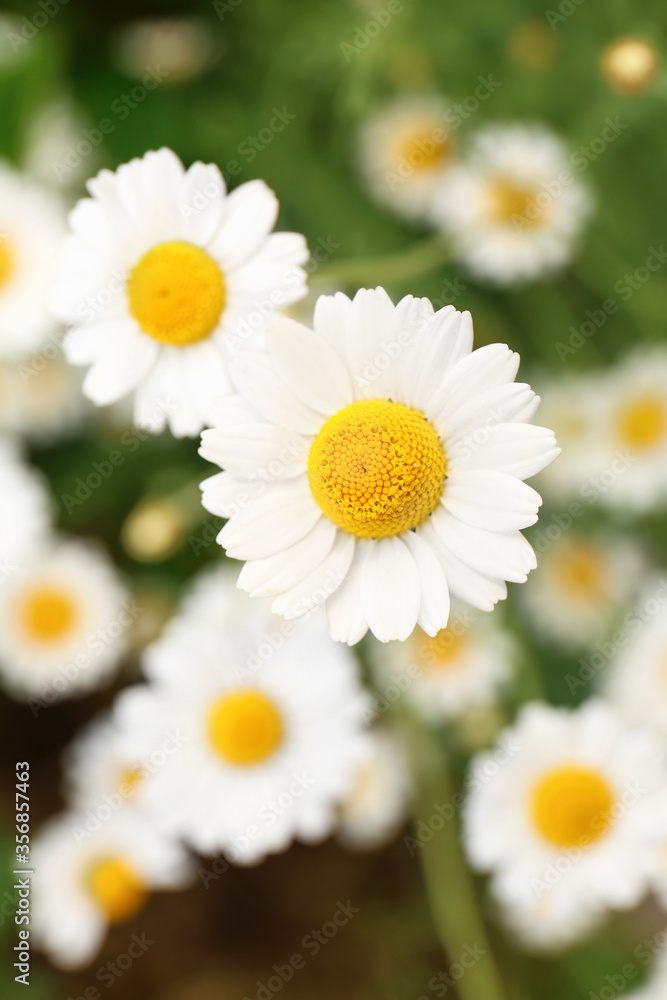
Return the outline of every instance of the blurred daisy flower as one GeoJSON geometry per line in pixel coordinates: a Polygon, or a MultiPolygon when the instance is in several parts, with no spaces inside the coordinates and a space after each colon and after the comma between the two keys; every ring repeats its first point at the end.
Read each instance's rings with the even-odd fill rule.
{"type": "Polygon", "coordinates": [[[574,649],[607,637],[624,610],[633,602],[646,569],[646,561],[639,545],[631,539],[605,534],[593,535],[570,531],[559,538],[539,557],[538,566],[531,580],[531,587],[521,589],[518,596],[527,617],[537,632],[566,649],[574,649]]]}
{"type": "Polygon", "coordinates": [[[336,826],[336,808],[349,789],[366,744],[362,713],[365,701],[357,679],[355,659],[345,648],[330,642],[326,629],[311,618],[290,628],[270,614],[265,604],[254,603],[238,592],[228,574],[219,571],[200,580],[187,604],[191,609],[201,596],[201,608],[174,619],[161,639],[146,652],[145,667],[150,684],[125,690],[117,702],[116,713],[130,752],[140,758],[152,754],[170,732],[181,734],[182,744],[150,778],[143,801],[158,825],[207,855],[223,852],[235,863],[255,865],[268,854],[284,851],[295,837],[310,843],[326,837],[336,826]],[[215,614],[209,618],[202,609],[215,605],[215,614]]]}
{"type": "Polygon", "coordinates": [[[92,834],[86,829],[84,817],[76,812],[66,813],[48,823],[34,840],[33,861],[39,876],[32,884],[32,907],[31,922],[36,942],[59,968],[70,969],[85,966],[92,960],[102,944],[107,927],[131,919],[145,904],[151,891],[182,888],[190,878],[190,867],[187,856],[181,847],[160,835],[135,812],[123,811],[114,814],[92,834]]]}
{"type": "Polygon", "coordinates": [[[410,778],[403,748],[389,729],[377,728],[370,731],[367,752],[358,765],[350,789],[341,804],[337,832],[338,839],[347,847],[359,850],[370,850],[389,842],[399,831],[407,817],[411,788],[410,778]]]}
{"type": "Polygon", "coordinates": [[[547,498],[555,502],[565,503],[575,497],[579,497],[582,486],[588,481],[591,473],[591,455],[595,452],[597,433],[595,423],[601,393],[600,378],[594,374],[584,376],[577,374],[565,378],[540,380],[541,396],[540,415],[545,424],[553,429],[561,449],[558,461],[547,466],[536,478],[536,485],[547,498]]]}
{"type": "Polygon", "coordinates": [[[26,170],[41,184],[69,191],[74,188],[82,187],[87,176],[98,166],[99,154],[88,141],[86,127],[91,124],[75,107],[69,98],[61,96],[44,105],[32,119],[27,132],[23,157],[26,170]],[[82,155],[81,148],[89,151],[82,155]]]}
{"type": "Polygon", "coordinates": [[[16,359],[27,352],[39,349],[55,331],[56,323],[49,309],[48,298],[55,273],[55,261],[65,233],[65,209],[57,195],[40,187],[0,162],[0,357],[16,359]]]}
{"type": "Polygon", "coordinates": [[[306,295],[304,264],[309,255],[302,235],[271,232],[278,212],[277,198],[261,180],[250,181],[227,195],[224,178],[216,166],[194,163],[187,171],[172,151],[165,148],[119,167],[115,173],[105,169],[87,184],[92,197],[79,202],[70,215],[71,235],[65,240],[53,302],[57,315],[72,328],[64,345],[70,363],[91,366],[84,382],[84,393],[98,405],[108,405],[135,390],[135,422],[157,433],[168,422],[174,436],[196,435],[208,420],[211,401],[231,389],[226,364],[231,347],[250,342],[273,312],[306,295]]]}
{"type": "Polygon", "coordinates": [[[213,34],[205,21],[196,18],[176,17],[157,17],[129,23],[118,32],[114,46],[115,61],[120,70],[128,76],[139,79],[143,78],[148,67],[156,65],[170,83],[193,78],[208,65],[214,54],[213,34]]]}
{"type": "Polygon", "coordinates": [[[372,195],[380,202],[399,214],[412,220],[420,220],[426,217],[434,194],[453,161],[455,144],[452,130],[448,123],[448,102],[434,95],[401,97],[383,106],[366,120],[358,132],[358,159],[361,172],[372,195]]]}
{"type": "MultiPolygon", "coordinates": [[[[9,438],[0,438],[0,479],[2,486],[0,493],[0,579],[6,583],[24,563],[43,547],[51,525],[51,502],[47,486],[40,473],[23,461],[17,444],[9,438]]],[[[1,595],[4,591],[4,585],[0,590],[1,595]]]]}
{"type": "Polygon", "coordinates": [[[520,357],[501,344],[472,351],[472,318],[449,305],[435,314],[429,300],[406,297],[395,307],[383,289],[359,291],[352,302],[342,293],[317,300],[313,331],[284,318],[268,331],[264,352],[242,351],[232,364],[238,394],[219,401],[199,452],[225,470],[202,483],[205,508],[229,519],[217,538],[232,558],[246,561],[238,583],[254,597],[273,597],[272,610],[290,620],[323,602],[333,637],[353,645],[370,629],[379,640],[407,639],[417,624],[430,636],[447,626],[450,594],[486,611],[506,595],[505,580],[523,582],[535,564],[534,552],[519,531],[536,521],[541,497],[521,480],[536,473],[559,453],[551,430],[528,425],[539,401],[528,385],[513,383],[520,357]]]}
{"type": "Polygon", "coordinates": [[[464,819],[464,838],[469,860],[475,869],[492,873],[491,892],[501,905],[524,926],[532,913],[535,940],[553,935],[554,945],[577,940],[587,916],[592,923],[608,908],[623,910],[636,906],[647,890],[652,869],[667,834],[667,819],[659,795],[667,780],[663,745],[645,730],[629,728],[619,714],[603,702],[594,700],[573,711],[536,703],[524,707],[515,726],[504,734],[505,755],[501,763],[491,751],[473,760],[464,819]],[[548,922],[538,931],[537,925],[542,913],[548,922]]]}
{"type": "Polygon", "coordinates": [[[399,673],[405,673],[408,663],[413,668],[408,672],[409,682],[406,686],[406,698],[424,719],[431,720],[458,718],[472,709],[488,705],[496,700],[499,690],[511,677],[516,649],[510,635],[500,628],[493,617],[485,617],[466,608],[453,608],[448,625],[431,638],[419,626],[404,643],[392,643],[382,646],[376,644],[370,649],[377,681],[382,690],[399,673]]]}
{"type": "Polygon", "coordinates": [[[105,714],[89,723],[87,727],[79,733],[64,754],[66,798],[70,807],[82,812],[90,811],[94,818],[102,819],[126,804],[139,807],[150,771],[146,761],[140,761],[134,756],[128,753],[125,739],[110,716],[105,714]]]}
{"type": "Polygon", "coordinates": [[[574,175],[567,148],[559,137],[543,126],[488,124],[473,137],[469,154],[448,173],[433,198],[432,214],[452,240],[456,256],[477,279],[503,285],[534,280],[563,267],[571,258],[575,242],[590,211],[590,199],[586,189],[574,175]]]}
{"type": "Polygon", "coordinates": [[[90,543],[78,540],[52,541],[46,543],[38,555],[9,578],[0,590],[0,674],[7,688],[17,697],[46,704],[88,692],[101,684],[118,664],[125,650],[125,633],[136,612],[130,607],[116,571],[103,551],[90,543]]]}
{"type": "Polygon", "coordinates": [[[39,443],[48,443],[63,439],[75,433],[82,425],[90,407],[81,393],[81,375],[68,364],[53,344],[54,356],[35,367],[35,358],[28,356],[10,361],[0,359],[0,431],[5,431],[39,443]]]}

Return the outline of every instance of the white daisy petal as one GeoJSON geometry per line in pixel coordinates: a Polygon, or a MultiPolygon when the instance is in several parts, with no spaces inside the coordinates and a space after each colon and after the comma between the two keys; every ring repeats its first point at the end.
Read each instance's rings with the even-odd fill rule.
{"type": "Polygon", "coordinates": [[[417,567],[421,583],[421,603],[417,622],[427,635],[434,635],[447,625],[450,607],[449,589],[446,576],[441,562],[419,532],[405,532],[402,538],[410,551],[417,567]]]}
{"type": "Polygon", "coordinates": [[[361,594],[362,604],[370,629],[377,638],[384,642],[394,639],[406,639],[416,625],[421,601],[421,580],[415,561],[408,547],[399,537],[378,539],[372,547],[368,547],[361,571],[361,594]]]}
{"type": "Polygon", "coordinates": [[[361,596],[361,569],[365,555],[365,542],[361,540],[356,544],[354,557],[346,577],[340,586],[327,601],[325,607],[327,621],[333,638],[338,641],[353,645],[360,641],[369,629],[362,607],[361,596]]]}
{"type": "Polygon", "coordinates": [[[275,483],[261,495],[253,497],[245,509],[241,510],[222,530],[219,539],[233,558],[245,559],[261,559],[275,554],[301,540],[314,526],[322,516],[322,512],[311,496],[309,491],[303,487],[305,476],[292,480],[275,483]]]}
{"type": "Polygon", "coordinates": [[[452,472],[448,475],[441,502],[446,510],[460,520],[477,528],[504,532],[523,529],[535,523],[542,500],[538,493],[526,484],[512,476],[502,473],[478,470],[452,472]]]}
{"type": "Polygon", "coordinates": [[[158,358],[158,345],[152,340],[137,331],[129,323],[114,330],[114,340],[107,340],[87,374],[83,384],[83,392],[99,407],[119,400],[134,388],[150,371],[158,358]]]}
{"type": "Polygon", "coordinates": [[[324,339],[315,336],[304,327],[283,317],[267,331],[266,338],[267,348],[279,376],[301,401],[319,413],[329,415],[353,402],[353,392],[348,372],[336,353],[329,347],[324,339]]]}
{"type": "Polygon", "coordinates": [[[324,518],[320,519],[306,536],[288,549],[268,558],[246,562],[239,575],[238,586],[249,593],[251,597],[271,597],[285,592],[296,586],[317,569],[330,552],[336,539],[337,530],[333,524],[324,518]]]}
{"type": "Polygon", "coordinates": [[[230,366],[232,378],[237,389],[257,412],[268,421],[305,434],[315,433],[321,424],[321,416],[296,397],[292,391],[282,383],[264,355],[247,350],[238,355],[230,366]]]}
{"type": "Polygon", "coordinates": [[[288,591],[275,598],[272,604],[272,611],[283,616],[289,621],[320,605],[340,587],[351,565],[355,550],[355,539],[347,534],[338,531],[331,550],[315,570],[288,591]]]}
{"type": "Polygon", "coordinates": [[[242,185],[230,194],[226,200],[223,222],[220,231],[210,244],[211,252],[219,259],[224,267],[233,269],[244,263],[259,247],[274,225],[278,214],[278,204],[275,194],[259,179],[242,185]]]}

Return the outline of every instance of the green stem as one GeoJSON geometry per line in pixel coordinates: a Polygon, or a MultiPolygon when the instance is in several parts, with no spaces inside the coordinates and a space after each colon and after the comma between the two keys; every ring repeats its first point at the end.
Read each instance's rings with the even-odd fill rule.
{"type": "Polygon", "coordinates": [[[444,749],[433,732],[415,727],[412,734],[416,772],[415,819],[418,833],[436,817],[442,820],[442,825],[429,840],[425,840],[419,850],[428,894],[436,928],[449,963],[453,965],[465,956],[481,955],[456,983],[461,1000],[507,1000],[507,994],[492,954],[487,934],[479,910],[475,891],[461,848],[457,820],[443,817],[434,809],[438,803],[452,804],[454,786],[444,749]]]}
{"type": "Polygon", "coordinates": [[[319,283],[330,285],[336,283],[368,287],[379,283],[390,284],[429,273],[437,269],[450,258],[450,249],[443,241],[441,236],[426,239],[399,253],[369,258],[354,258],[323,265],[312,278],[319,283]]]}

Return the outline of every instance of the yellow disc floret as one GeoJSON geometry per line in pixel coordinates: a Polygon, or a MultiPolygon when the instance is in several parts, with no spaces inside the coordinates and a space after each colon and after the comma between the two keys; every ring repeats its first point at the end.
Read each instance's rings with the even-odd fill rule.
{"type": "Polygon", "coordinates": [[[606,779],[596,771],[585,767],[566,765],[547,773],[535,786],[532,797],[532,817],[539,834],[549,843],[560,848],[585,847],[602,838],[612,825],[615,796],[606,779]]]}
{"type": "Polygon", "coordinates": [[[490,195],[490,205],[492,218],[495,222],[508,225],[518,223],[521,228],[535,226],[546,221],[546,211],[539,206],[536,199],[538,192],[506,178],[498,178],[491,184],[490,195]]]}
{"type": "Polygon", "coordinates": [[[76,625],[79,615],[76,601],[69,592],[54,585],[46,584],[32,588],[20,598],[18,608],[18,619],[25,635],[34,642],[45,644],[58,642],[66,638],[76,625]]]}
{"type": "Polygon", "coordinates": [[[417,654],[421,664],[425,667],[443,671],[460,667],[466,662],[465,657],[470,645],[470,636],[459,624],[453,627],[441,629],[434,637],[429,636],[418,627],[415,632],[415,637],[418,641],[417,654]]]}
{"type": "Polygon", "coordinates": [[[636,451],[648,451],[663,441],[667,435],[667,407],[661,398],[647,396],[630,402],[621,412],[618,419],[618,434],[623,444],[636,451]]]}
{"type": "Polygon", "coordinates": [[[95,901],[109,923],[120,923],[135,915],[143,907],[148,895],[147,887],[130,863],[121,858],[112,856],[100,859],[92,867],[88,876],[88,887],[95,901]]]}
{"type": "Polygon", "coordinates": [[[325,515],[340,528],[359,537],[388,537],[417,527],[434,511],[441,497],[446,471],[445,455],[436,432],[421,412],[398,403],[382,399],[354,403],[335,414],[324,424],[311,447],[308,462],[308,472],[312,494],[325,515]]]}
{"type": "Polygon", "coordinates": [[[272,700],[259,691],[248,689],[241,689],[223,696],[212,705],[208,715],[208,739],[215,752],[227,762],[236,765],[246,766],[258,764],[271,756],[281,744],[283,739],[283,721],[281,713],[272,700]]]}
{"type": "Polygon", "coordinates": [[[209,336],[218,323],[225,303],[226,291],[224,277],[217,263],[202,249],[186,242],[174,241],[160,244],[148,251],[132,269],[127,284],[129,310],[143,331],[161,343],[178,347],[195,343],[209,336]]]}
{"type": "Polygon", "coordinates": [[[0,238],[0,289],[8,283],[14,271],[15,260],[13,251],[11,246],[6,238],[0,238]]]}

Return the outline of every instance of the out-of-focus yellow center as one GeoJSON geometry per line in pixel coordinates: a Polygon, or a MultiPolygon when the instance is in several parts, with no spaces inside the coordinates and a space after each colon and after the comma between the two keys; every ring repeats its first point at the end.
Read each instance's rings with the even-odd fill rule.
{"type": "Polygon", "coordinates": [[[97,861],[91,869],[88,876],[88,884],[90,892],[109,923],[120,923],[135,915],[143,907],[148,895],[148,890],[144,882],[132,866],[121,857],[106,857],[97,861]]]}
{"type": "Polygon", "coordinates": [[[584,767],[573,765],[558,768],[548,773],[539,780],[533,789],[531,805],[532,819],[539,834],[549,843],[559,848],[584,847],[599,840],[607,833],[613,822],[613,811],[615,796],[606,779],[594,770],[584,767]]]}
{"type": "Polygon", "coordinates": [[[439,125],[432,129],[425,126],[407,134],[401,139],[399,146],[399,159],[407,162],[414,171],[421,172],[432,171],[442,167],[450,159],[452,151],[452,144],[450,138],[439,125]]]}
{"type": "Polygon", "coordinates": [[[23,595],[19,603],[18,614],[23,633],[32,641],[44,644],[55,643],[64,639],[74,628],[80,616],[76,601],[69,592],[54,585],[43,585],[35,587],[23,595]]]}
{"type": "Polygon", "coordinates": [[[536,199],[537,192],[533,189],[521,185],[505,178],[497,178],[492,183],[490,193],[491,216],[494,222],[509,225],[517,225],[522,228],[535,226],[539,225],[545,221],[545,211],[538,206],[536,199]]]}
{"type": "Polygon", "coordinates": [[[575,541],[564,543],[553,558],[553,570],[557,586],[569,596],[576,599],[597,602],[604,600],[608,593],[609,567],[602,550],[595,545],[582,539],[575,541]]]}
{"type": "Polygon", "coordinates": [[[140,769],[134,768],[129,768],[121,773],[118,784],[118,790],[123,797],[131,798],[135,795],[137,790],[143,779],[140,769]]]}
{"type": "Polygon", "coordinates": [[[667,409],[663,400],[657,397],[647,396],[631,402],[620,413],[617,424],[619,437],[624,445],[631,449],[638,451],[646,451],[653,448],[665,439],[667,432],[667,409]]]}
{"type": "Polygon", "coordinates": [[[617,40],[605,49],[601,58],[601,66],[603,75],[610,84],[622,93],[637,94],[649,88],[656,79],[660,66],[660,56],[654,46],[640,38],[626,37],[617,40]]]}
{"type": "Polygon", "coordinates": [[[379,538],[395,535],[418,526],[434,511],[441,497],[446,471],[445,455],[436,432],[421,412],[399,403],[383,400],[372,400],[354,403],[335,414],[324,424],[311,447],[308,462],[308,472],[312,494],[325,515],[340,528],[357,536],[379,538]]]}
{"type": "Polygon", "coordinates": [[[14,253],[10,243],[5,236],[4,238],[0,238],[0,290],[6,285],[11,277],[14,270],[15,262],[14,253]]]}
{"type": "Polygon", "coordinates": [[[429,636],[420,629],[416,629],[417,649],[420,662],[425,666],[437,670],[452,670],[461,666],[465,652],[469,646],[470,640],[469,636],[461,627],[441,629],[433,638],[429,636]]]}
{"type": "Polygon", "coordinates": [[[269,758],[282,743],[284,732],[282,715],[272,700],[259,691],[243,689],[223,696],[214,703],[209,712],[207,721],[209,742],[215,751],[228,763],[244,766],[255,765],[269,758]]]}
{"type": "Polygon", "coordinates": [[[218,265],[204,250],[186,242],[174,241],[157,245],[147,252],[133,268],[127,282],[127,292],[130,311],[143,331],[161,343],[178,347],[195,343],[209,336],[218,323],[226,298],[226,288],[223,275],[218,265]]]}

